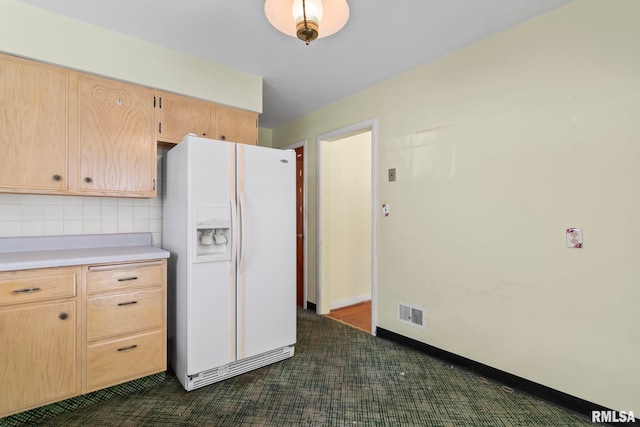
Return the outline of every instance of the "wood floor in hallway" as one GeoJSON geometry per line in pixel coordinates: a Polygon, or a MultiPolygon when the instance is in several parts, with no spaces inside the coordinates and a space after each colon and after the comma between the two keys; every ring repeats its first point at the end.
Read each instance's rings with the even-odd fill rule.
{"type": "Polygon", "coordinates": [[[327,317],[341,322],[366,332],[371,333],[371,301],[367,301],[333,310],[331,310],[327,317]]]}

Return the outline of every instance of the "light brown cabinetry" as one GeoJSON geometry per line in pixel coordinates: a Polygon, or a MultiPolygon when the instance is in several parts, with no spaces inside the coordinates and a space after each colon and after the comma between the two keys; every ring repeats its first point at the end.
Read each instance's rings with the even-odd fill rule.
{"type": "Polygon", "coordinates": [[[159,142],[178,143],[182,141],[184,136],[191,133],[202,137],[246,144],[257,145],[258,135],[258,114],[256,113],[180,95],[158,91],[156,97],[156,112],[157,130],[156,137],[159,142]]]}
{"type": "Polygon", "coordinates": [[[0,417],[77,395],[80,391],[78,329],[79,324],[77,282],[80,276],[80,267],[61,267],[7,272],[0,272],[0,360],[0,417]]]}
{"type": "Polygon", "coordinates": [[[87,292],[86,303],[86,383],[83,388],[87,392],[92,391],[119,383],[166,370],[166,260],[146,262],[84,266],[83,271],[87,292]]]}
{"type": "Polygon", "coordinates": [[[0,272],[0,418],[9,415],[156,373],[166,371],[166,259],[123,263],[50,268],[0,272]]]}
{"type": "Polygon", "coordinates": [[[166,358],[164,354],[163,335],[160,330],[153,330],[149,332],[125,336],[121,338],[108,341],[102,341],[91,344],[87,349],[87,391],[92,391],[165,370],[166,358]]]}
{"type": "Polygon", "coordinates": [[[127,197],[156,197],[157,142],[174,144],[180,142],[189,132],[204,137],[248,144],[257,145],[258,135],[258,114],[197,99],[53,66],[0,53],[0,192],[127,197]]]}
{"type": "Polygon", "coordinates": [[[138,86],[83,74],[77,76],[77,120],[78,156],[76,160],[78,191],[87,194],[150,197],[155,196],[157,159],[154,126],[154,111],[153,106],[154,90],[138,86]]]}
{"type": "Polygon", "coordinates": [[[212,109],[216,108],[212,103],[185,96],[164,92],[158,91],[156,95],[156,106],[157,140],[161,142],[178,143],[182,141],[185,135],[192,133],[198,136],[212,138],[211,131],[211,121],[212,109]]]}
{"type": "Polygon", "coordinates": [[[66,70],[5,55],[0,56],[0,190],[7,191],[23,189],[47,192],[63,190],[67,189],[67,147],[68,141],[67,126],[68,104],[67,94],[68,86],[68,74],[66,70]]]}
{"type": "Polygon", "coordinates": [[[154,128],[154,90],[139,86],[102,78],[11,56],[0,54],[0,169],[0,192],[97,195],[128,197],[155,197],[157,152],[154,128]]]}
{"type": "Polygon", "coordinates": [[[226,106],[218,105],[216,109],[216,115],[215,119],[216,127],[216,136],[214,138],[228,141],[253,145],[257,145],[258,139],[258,117],[257,113],[226,106]]]}

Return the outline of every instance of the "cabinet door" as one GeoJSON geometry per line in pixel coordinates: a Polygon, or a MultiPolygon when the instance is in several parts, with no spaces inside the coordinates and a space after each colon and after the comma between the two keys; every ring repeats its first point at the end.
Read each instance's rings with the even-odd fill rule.
{"type": "Polygon", "coordinates": [[[64,70],[7,56],[0,55],[0,191],[61,190],[67,189],[67,126],[68,104],[67,96],[68,82],[68,73],[64,70]]]}
{"type": "Polygon", "coordinates": [[[213,139],[219,139],[228,141],[253,145],[257,145],[258,135],[258,128],[257,126],[258,114],[253,112],[247,111],[225,106],[218,105],[214,114],[216,126],[216,133],[213,139]]]}
{"type": "Polygon", "coordinates": [[[85,193],[139,197],[155,197],[155,189],[157,154],[154,126],[153,90],[147,88],[81,74],[78,78],[78,123],[79,177],[78,190],[85,193]]]}
{"type": "Polygon", "coordinates": [[[192,133],[202,137],[211,137],[211,113],[212,103],[184,96],[162,92],[158,92],[157,97],[156,110],[156,114],[158,125],[157,140],[163,142],[173,142],[178,143],[182,141],[185,135],[192,133]]]}
{"type": "Polygon", "coordinates": [[[76,302],[65,302],[32,304],[0,309],[0,385],[0,416],[43,404],[73,396],[77,392],[76,337],[76,302]]]}

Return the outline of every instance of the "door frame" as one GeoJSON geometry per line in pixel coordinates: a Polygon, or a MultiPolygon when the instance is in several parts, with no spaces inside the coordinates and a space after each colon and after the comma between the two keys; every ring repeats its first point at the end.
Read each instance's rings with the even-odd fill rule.
{"type": "Polygon", "coordinates": [[[303,246],[304,250],[303,257],[303,308],[307,309],[307,282],[308,260],[307,236],[308,236],[307,224],[308,222],[307,207],[308,187],[307,189],[308,177],[307,178],[308,170],[308,162],[307,141],[306,139],[281,147],[281,149],[290,149],[294,150],[301,147],[303,148],[303,228],[303,246]]]}
{"type": "Polygon", "coordinates": [[[368,131],[371,132],[371,247],[371,331],[372,335],[376,336],[377,310],[377,205],[377,149],[378,129],[377,118],[373,118],[318,135],[316,140],[317,150],[317,199],[316,226],[317,244],[316,248],[317,254],[317,313],[322,314],[328,314],[328,303],[324,303],[327,290],[322,288],[322,181],[322,149],[324,143],[333,141],[368,131]]]}

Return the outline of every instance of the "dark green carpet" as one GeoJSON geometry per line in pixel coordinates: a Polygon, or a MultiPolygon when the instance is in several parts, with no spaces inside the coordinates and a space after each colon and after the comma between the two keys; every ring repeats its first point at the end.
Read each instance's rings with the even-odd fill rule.
{"type": "Polygon", "coordinates": [[[240,376],[187,393],[171,373],[163,383],[128,396],[120,396],[41,421],[44,426],[195,426],[277,426],[492,426],[595,426],[588,419],[527,395],[507,388],[398,344],[377,338],[306,310],[299,310],[296,355],[292,358],[240,376]]]}

